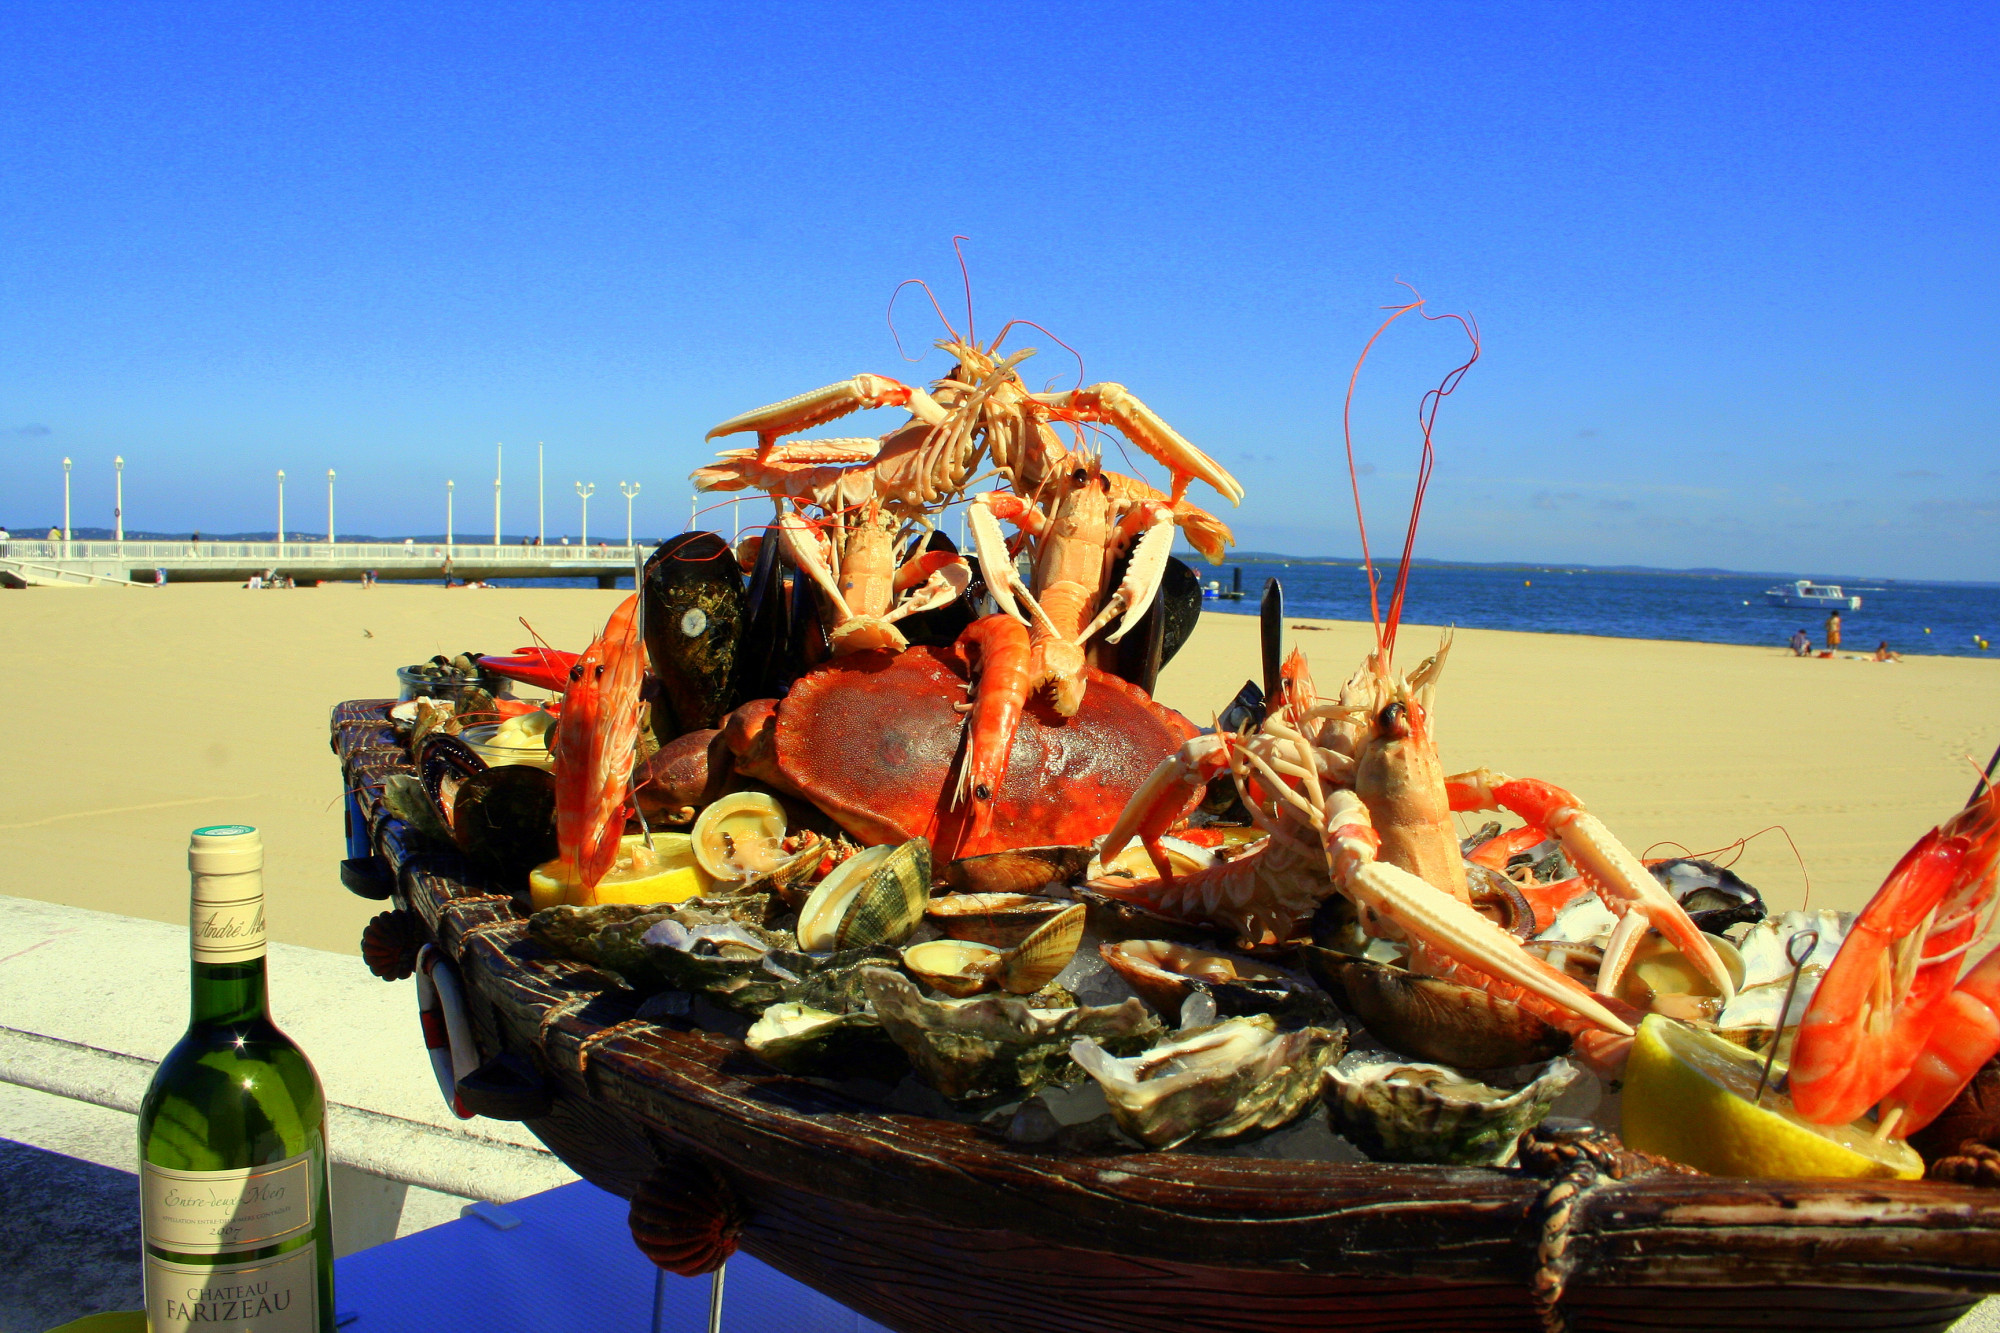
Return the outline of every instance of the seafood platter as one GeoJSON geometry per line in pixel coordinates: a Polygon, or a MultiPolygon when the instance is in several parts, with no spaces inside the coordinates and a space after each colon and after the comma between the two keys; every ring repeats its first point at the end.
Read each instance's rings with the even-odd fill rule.
{"type": "MultiPolygon", "coordinates": [[[[1432,722],[1451,642],[1407,670],[1396,656],[1409,542],[1365,661],[1319,665],[1283,648],[1282,589],[1266,589],[1262,657],[1202,724],[1154,700],[1155,679],[1192,633],[1202,594],[1173,539],[1219,561],[1232,535],[1188,490],[1243,497],[1230,475],[1118,384],[1031,392],[1001,336],[982,346],[968,321],[945,376],[924,389],[868,374],[729,420],[711,435],[755,435],[694,475],[699,489],[768,495],[771,521],[736,541],[694,530],[662,543],[592,643],[436,659],[409,697],[339,704],[331,727],[349,798],[348,887],[391,902],[362,940],[369,967],[389,980],[417,973],[434,1065],[458,1113],[522,1120],[583,1176],[630,1199],[634,1242],[660,1266],[692,1276],[741,1248],[892,1328],[905,1330],[1443,1328],[1945,1328],[2000,1280],[2000,963],[1980,956],[2000,849],[2000,795],[1987,788],[1920,838],[1862,914],[1776,912],[1727,867],[1695,857],[1642,860],[1556,776],[1444,771],[1432,722]],[[872,406],[910,414],[880,440],[783,439],[872,406]],[[1112,434],[1167,469],[1164,489],[1108,470],[1096,441],[1112,434]],[[967,550],[944,535],[947,507],[965,509],[967,550]]],[[[1424,402],[1424,478],[1433,419],[1463,366],[1424,402]]]]}

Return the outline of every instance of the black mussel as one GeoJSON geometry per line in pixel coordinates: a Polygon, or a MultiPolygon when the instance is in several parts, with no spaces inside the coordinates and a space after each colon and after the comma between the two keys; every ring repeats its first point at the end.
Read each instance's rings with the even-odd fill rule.
{"type": "Polygon", "coordinates": [[[795,672],[785,654],[792,635],[792,605],[780,540],[769,530],[759,542],[746,593],[747,624],[738,650],[732,702],[735,706],[752,699],[782,696],[795,672]]]}
{"type": "Polygon", "coordinates": [[[1767,909],[1758,892],[1730,870],[1708,861],[1692,858],[1680,858],[1649,865],[1650,871],[1680,904],[1700,930],[1716,936],[1736,925],[1762,921],[1767,915],[1767,909]]]}
{"type": "Polygon", "coordinates": [[[1284,599],[1281,581],[1273,577],[1268,579],[1260,601],[1260,651],[1264,694],[1267,701],[1279,698],[1282,692],[1281,677],[1284,618],[1284,599]]]}
{"type": "Polygon", "coordinates": [[[1488,821],[1472,834],[1460,841],[1462,856],[1469,857],[1480,847],[1500,836],[1503,830],[1502,824],[1497,821],[1488,821]]]}
{"type": "Polygon", "coordinates": [[[659,686],[652,712],[654,736],[662,743],[691,731],[716,727],[731,707],[738,651],[748,617],[743,577],[729,544],[712,532],[685,532],[660,544],[645,566],[643,620],[648,659],[659,686]]]}
{"type": "Polygon", "coordinates": [[[1472,906],[1511,934],[1523,940],[1532,938],[1536,932],[1535,914],[1532,906],[1516,884],[1504,875],[1485,866],[1467,862],[1465,868],[1472,906]]]}
{"type": "Polygon", "coordinates": [[[1261,726],[1266,716],[1266,697],[1262,689],[1253,681],[1247,681],[1217,718],[1219,729],[1226,732],[1238,733],[1253,730],[1261,726]]]}
{"type": "Polygon", "coordinates": [[[1100,955],[1144,1000],[1169,1021],[1176,1020],[1189,994],[1208,994],[1222,1018],[1267,1013],[1283,1023],[1307,1023],[1337,1028],[1339,1015],[1327,993],[1305,983],[1273,965],[1226,952],[1205,950],[1167,940],[1124,940],[1099,945],[1100,955]]]}
{"type": "Polygon", "coordinates": [[[454,841],[469,860],[510,889],[524,888],[530,871],[558,855],[555,822],[555,788],[552,774],[533,765],[513,764],[490,768],[464,781],[456,790],[451,823],[454,841]]]}

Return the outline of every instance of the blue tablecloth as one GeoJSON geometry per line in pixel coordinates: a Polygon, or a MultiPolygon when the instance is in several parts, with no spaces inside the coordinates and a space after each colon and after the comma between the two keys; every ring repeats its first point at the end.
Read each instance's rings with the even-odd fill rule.
{"type": "MultiPolygon", "coordinates": [[[[626,1225],[627,1202],[581,1181],[506,1205],[503,1212],[520,1223],[504,1231],[475,1215],[351,1255],[337,1262],[337,1308],[346,1333],[651,1333],[659,1271],[636,1250],[626,1225]]],[[[732,1333],[887,1333],[878,1325],[741,1253],[728,1261],[722,1329],[732,1333]]],[[[706,1330],[710,1281],[664,1275],[659,1330],[706,1330]]]]}

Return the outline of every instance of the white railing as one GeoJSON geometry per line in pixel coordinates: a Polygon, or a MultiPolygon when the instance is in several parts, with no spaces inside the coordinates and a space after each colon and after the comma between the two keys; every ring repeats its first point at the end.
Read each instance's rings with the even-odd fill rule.
{"type": "Polygon", "coordinates": [[[190,561],[289,563],[307,561],[352,564],[414,559],[440,562],[447,554],[457,561],[496,561],[555,564],[577,562],[629,564],[635,552],[647,546],[618,544],[590,546],[451,543],[375,543],[176,541],[60,541],[11,539],[0,543],[0,557],[22,560],[102,560],[144,564],[190,561]]]}

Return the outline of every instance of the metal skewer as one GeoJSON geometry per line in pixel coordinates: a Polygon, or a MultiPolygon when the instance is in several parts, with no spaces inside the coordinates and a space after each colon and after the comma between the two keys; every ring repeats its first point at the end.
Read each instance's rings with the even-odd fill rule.
{"type": "Polygon", "coordinates": [[[720,1333],[726,1264],[726,1259],[712,1273],[709,1313],[707,1333],[720,1333]]]}
{"type": "Polygon", "coordinates": [[[2000,747],[1996,747],[1994,754],[1985,769],[1980,779],[1976,783],[1969,801],[1977,801],[1991,783],[1996,769],[2000,767],[2000,747]]]}
{"type": "Polygon", "coordinates": [[[1756,1091],[1752,1099],[1753,1105],[1761,1104],[1761,1096],[1768,1084],[1779,1046],[1782,1033],[1803,967],[1817,947],[1820,938],[1817,929],[1807,929],[1793,934],[1787,941],[1786,956],[1792,967],[1792,972],[1774,1031],[1771,1044],[1756,1091]],[[1798,944],[1803,940],[1807,942],[1803,953],[1799,953],[1798,944]]]}

